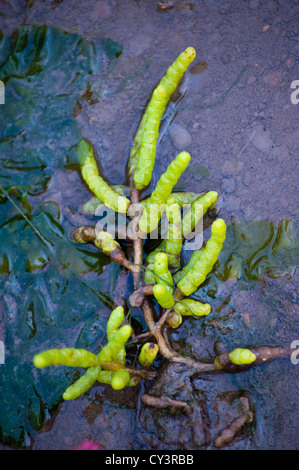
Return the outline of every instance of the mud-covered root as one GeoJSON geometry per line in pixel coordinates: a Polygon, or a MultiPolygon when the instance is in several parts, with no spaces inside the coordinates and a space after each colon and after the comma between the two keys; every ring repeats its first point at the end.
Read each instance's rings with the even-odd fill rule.
{"type": "Polygon", "coordinates": [[[216,354],[214,362],[215,369],[231,372],[237,372],[248,368],[249,367],[273,360],[279,358],[288,358],[291,356],[292,350],[281,346],[272,347],[268,346],[262,346],[248,349],[238,348],[232,351],[223,351],[223,344],[216,343],[214,347],[216,354]]]}
{"type": "Polygon", "coordinates": [[[240,406],[241,404],[240,414],[229,426],[222,430],[218,436],[215,440],[214,445],[218,448],[222,448],[234,440],[237,435],[238,435],[245,425],[252,422],[253,418],[253,414],[250,408],[250,403],[248,398],[244,396],[240,398],[240,406]]]}
{"type": "Polygon", "coordinates": [[[141,396],[141,400],[145,405],[154,407],[160,409],[171,408],[172,411],[176,411],[178,409],[183,408],[188,414],[191,410],[191,409],[188,403],[184,401],[172,399],[166,396],[162,396],[158,397],[153,395],[148,394],[144,394],[141,396]]]}

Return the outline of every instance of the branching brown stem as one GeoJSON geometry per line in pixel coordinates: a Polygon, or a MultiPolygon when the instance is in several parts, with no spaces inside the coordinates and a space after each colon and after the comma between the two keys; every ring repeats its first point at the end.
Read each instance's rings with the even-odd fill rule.
{"type": "Polygon", "coordinates": [[[153,294],[153,286],[151,285],[143,285],[145,286],[141,286],[134,291],[129,298],[130,305],[133,307],[141,307],[145,297],[148,296],[152,296],[153,294]]]}

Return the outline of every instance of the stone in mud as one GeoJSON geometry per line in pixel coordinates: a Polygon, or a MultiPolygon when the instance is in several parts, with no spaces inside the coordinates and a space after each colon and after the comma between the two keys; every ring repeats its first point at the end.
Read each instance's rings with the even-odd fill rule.
{"type": "Polygon", "coordinates": [[[284,84],[282,69],[278,69],[267,73],[263,76],[263,80],[266,85],[274,87],[280,86],[284,84]]]}
{"type": "Polygon", "coordinates": [[[235,180],[232,178],[223,178],[222,183],[222,188],[224,192],[225,193],[229,194],[234,192],[235,190],[235,180]]]}
{"type": "Polygon", "coordinates": [[[169,129],[169,133],[173,144],[178,150],[188,150],[188,148],[191,144],[192,140],[191,134],[182,126],[177,124],[172,123],[169,129]]]}
{"type": "Polygon", "coordinates": [[[252,142],[255,148],[256,148],[264,153],[268,153],[273,145],[273,142],[269,135],[269,134],[265,129],[263,125],[256,125],[254,128],[254,134],[252,140],[252,142]]]}

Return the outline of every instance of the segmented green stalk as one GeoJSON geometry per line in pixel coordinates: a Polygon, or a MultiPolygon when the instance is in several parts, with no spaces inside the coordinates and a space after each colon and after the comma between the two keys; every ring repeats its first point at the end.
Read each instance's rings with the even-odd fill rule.
{"type": "Polygon", "coordinates": [[[189,316],[191,315],[195,317],[204,316],[209,315],[211,311],[211,306],[207,303],[202,303],[198,301],[196,301],[192,299],[184,299],[175,304],[174,309],[176,312],[184,316],[189,316]]]}
{"type": "Polygon", "coordinates": [[[189,192],[172,192],[171,195],[179,205],[181,209],[185,205],[191,204],[201,196],[198,194],[193,193],[189,192]]]}
{"type": "MultiPolygon", "coordinates": [[[[106,328],[108,343],[110,342],[115,334],[119,329],[124,318],[124,311],[122,307],[118,306],[117,308],[112,311],[108,320],[106,328]]],[[[123,345],[113,357],[113,360],[118,362],[122,364],[125,364],[126,360],[126,351],[124,346],[123,345]]]]}
{"type": "Polygon", "coordinates": [[[172,268],[177,270],[180,266],[180,255],[182,248],[181,220],[180,206],[173,197],[169,197],[167,201],[166,212],[167,217],[168,221],[168,231],[166,241],[165,252],[167,256],[168,260],[168,265],[172,268]]]}
{"type": "Polygon", "coordinates": [[[154,272],[159,276],[155,276],[156,282],[159,283],[163,282],[162,279],[165,281],[166,287],[171,288],[169,287],[173,285],[173,279],[171,274],[168,268],[168,261],[167,254],[165,253],[157,253],[155,257],[154,268],[154,272]]]}
{"type": "MultiPolygon", "coordinates": [[[[179,204],[180,208],[183,208],[185,204],[186,205],[190,204],[201,197],[202,195],[189,192],[172,192],[169,197],[173,197],[178,204],[179,204]]],[[[139,203],[145,207],[147,203],[150,197],[151,196],[148,196],[139,203]]]]}
{"type": "Polygon", "coordinates": [[[99,366],[94,366],[88,368],[84,374],[75,382],[70,386],[66,390],[63,395],[63,399],[66,400],[76,399],[77,398],[84,393],[97,381],[99,373],[100,373],[101,369],[99,366]]]}
{"type": "Polygon", "coordinates": [[[174,282],[177,283],[178,283],[180,279],[185,276],[185,275],[194,265],[196,261],[198,261],[202,254],[202,250],[198,250],[194,251],[187,265],[186,265],[180,270],[176,272],[173,276],[174,282]]]}
{"type": "Polygon", "coordinates": [[[214,191],[209,191],[204,195],[200,197],[191,203],[191,206],[188,212],[184,216],[181,223],[182,231],[183,236],[186,237],[189,233],[193,231],[200,219],[206,214],[208,210],[214,208],[216,204],[218,197],[218,193],[214,191]]]}
{"type": "Polygon", "coordinates": [[[212,224],[211,231],[211,238],[209,239],[199,258],[194,264],[179,281],[177,284],[181,292],[186,296],[190,296],[204,281],[216,262],[222,248],[226,235],[226,225],[223,219],[218,219],[212,224]]]}
{"type": "Polygon", "coordinates": [[[85,368],[97,365],[98,359],[96,355],[84,349],[68,348],[64,348],[62,349],[52,349],[44,351],[34,356],[33,361],[36,368],[41,368],[53,365],[69,366],[74,367],[83,367],[85,368]]]}
{"type": "Polygon", "coordinates": [[[90,189],[107,207],[112,208],[115,212],[126,213],[128,208],[130,205],[130,200],[120,195],[110,187],[108,183],[104,181],[102,177],[99,174],[98,167],[93,152],[92,146],[86,141],[83,138],[78,145],[77,149],[80,156],[80,164],[82,176],[90,189]]]}
{"type": "Polygon", "coordinates": [[[152,264],[147,265],[147,268],[144,275],[144,279],[145,283],[149,284],[153,284],[153,286],[156,282],[155,276],[153,270],[154,272],[154,263],[150,263],[152,264]]]}
{"type": "MultiPolygon", "coordinates": [[[[184,52],[183,51],[168,69],[166,73],[162,78],[159,84],[163,86],[166,91],[164,98],[164,101],[159,110],[159,113],[162,117],[171,96],[176,89],[180,80],[190,64],[196,57],[195,48],[189,47],[184,52]]],[[[138,161],[140,154],[140,149],[148,113],[150,102],[145,111],[142,118],[137,131],[135,135],[133,144],[130,153],[129,161],[128,163],[129,175],[134,175],[137,168],[138,161]]]]}
{"type": "MultiPolygon", "coordinates": [[[[111,385],[113,378],[116,373],[115,371],[102,370],[99,374],[97,378],[97,380],[101,383],[103,383],[111,385]]],[[[137,378],[131,377],[128,383],[127,382],[127,386],[135,386],[138,384],[138,380],[135,379],[137,378]]]]}
{"type": "Polygon", "coordinates": [[[175,302],[171,291],[167,289],[166,285],[161,284],[157,284],[153,286],[153,292],[156,299],[162,308],[171,308],[174,306],[175,302]]]}
{"type": "Polygon", "coordinates": [[[108,342],[111,341],[112,338],[116,332],[120,327],[124,318],[124,311],[123,307],[119,306],[118,307],[114,309],[111,313],[107,323],[106,329],[108,342]]]}
{"type": "Polygon", "coordinates": [[[138,358],[139,362],[142,366],[147,367],[151,366],[157,355],[159,351],[159,348],[157,344],[150,342],[146,342],[142,347],[138,358]]]}
{"type": "MultiPolygon", "coordinates": [[[[94,215],[98,206],[104,203],[103,202],[103,201],[98,198],[99,197],[94,196],[85,203],[83,207],[83,212],[86,214],[94,215]]],[[[111,185],[111,187],[115,192],[121,196],[128,196],[129,194],[129,189],[127,186],[121,185],[111,185]]]]}
{"type": "Polygon", "coordinates": [[[161,252],[165,253],[166,245],[166,239],[164,239],[159,245],[158,247],[147,255],[146,260],[147,263],[152,264],[154,263],[156,254],[161,252]]]}
{"type": "Polygon", "coordinates": [[[112,337],[108,344],[104,346],[98,355],[98,360],[99,364],[104,364],[113,361],[117,357],[119,353],[124,347],[131,334],[132,330],[131,326],[127,325],[124,325],[117,330],[112,337]]]}
{"type": "Polygon", "coordinates": [[[109,254],[117,248],[121,248],[119,244],[113,237],[109,232],[101,231],[100,232],[96,234],[96,238],[94,242],[95,245],[105,253],[109,255],[109,254]]]}
{"type": "Polygon", "coordinates": [[[113,376],[115,373],[114,371],[102,370],[98,373],[97,380],[101,383],[103,383],[111,385],[111,383],[113,376]]]}
{"type": "Polygon", "coordinates": [[[230,352],[229,354],[229,358],[232,363],[238,365],[249,364],[253,363],[256,359],[256,355],[251,351],[249,349],[237,348],[230,352]]]}
{"type": "Polygon", "coordinates": [[[184,51],[182,52],[174,62],[168,69],[164,77],[161,79],[160,84],[164,86],[169,97],[173,94],[177,87],[179,82],[183,76],[184,73],[195,58],[197,53],[193,47],[189,47],[184,51]]]}
{"type": "Polygon", "coordinates": [[[142,232],[148,233],[155,229],[157,226],[161,217],[161,211],[163,211],[165,205],[171,193],[173,188],[190,161],[191,155],[187,152],[180,152],[170,164],[165,172],[161,176],[153,192],[152,193],[140,219],[139,226],[142,232]]]}
{"type": "Polygon", "coordinates": [[[124,388],[129,384],[130,380],[130,376],[129,372],[125,369],[118,369],[114,374],[111,380],[111,387],[115,390],[120,390],[124,388]]]}
{"type": "Polygon", "coordinates": [[[138,156],[137,167],[133,177],[135,186],[139,190],[140,190],[147,186],[150,182],[155,160],[156,150],[156,146],[159,134],[160,121],[165,110],[166,92],[165,88],[163,86],[159,85],[154,91],[146,112],[146,115],[140,148],[138,151],[138,156]]]}

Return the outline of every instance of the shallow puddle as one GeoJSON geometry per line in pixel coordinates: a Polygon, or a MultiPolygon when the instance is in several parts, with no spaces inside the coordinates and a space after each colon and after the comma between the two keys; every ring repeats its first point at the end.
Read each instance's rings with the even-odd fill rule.
{"type": "MultiPolygon", "coordinates": [[[[118,296],[128,298],[132,288],[132,280],[89,245],[79,246],[72,241],[71,232],[76,227],[95,221],[83,211],[83,206],[91,196],[81,177],[73,157],[73,148],[83,136],[94,146],[104,175],[111,184],[126,184],[126,165],[132,139],[146,103],[155,85],[178,54],[192,44],[197,50],[196,62],[185,78],[163,121],[152,184],[145,195],[151,192],[159,176],[184,145],[193,157],[189,168],[181,178],[176,189],[197,192],[216,190],[220,196],[216,210],[228,225],[227,239],[217,265],[194,296],[212,304],[212,315],[200,320],[188,319],[169,335],[174,348],[198,357],[213,355],[213,343],[221,338],[229,349],[240,346],[281,345],[288,347],[299,338],[297,277],[298,257],[297,167],[296,158],[298,136],[296,108],[290,101],[290,84],[299,74],[295,60],[296,42],[295,3],[290,8],[287,2],[191,2],[175,1],[172,8],[162,8],[154,2],[131,1],[125,6],[120,1],[50,2],[36,2],[11,2],[11,11],[4,7],[0,19],[0,77],[5,87],[5,105],[1,104],[0,153],[1,214],[0,219],[0,339],[5,345],[5,356],[0,385],[2,408],[0,422],[2,448],[67,449],[86,439],[96,442],[104,449],[211,449],[219,432],[238,416],[241,397],[249,398],[254,419],[229,447],[235,449],[298,449],[298,366],[283,358],[251,369],[241,374],[193,376],[185,370],[168,369],[169,383],[163,383],[163,373],[154,387],[180,399],[190,399],[198,405],[191,416],[143,406],[139,397],[151,387],[146,383],[117,392],[100,383],[74,402],[62,402],[61,393],[80,375],[78,370],[61,368],[33,369],[32,358],[35,353],[48,348],[73,346],[97,352],[105,340],[106,322],[118,296]],[[177,390],[177,380],[186,385],[177,390]]],[[[140,311],[133,311],[134,327],[143,331],[144,323],[140,311]]],[[[183,261],[187,263],[190,252],[184,250],[183,261]]],[[[210,236],[208,227],[204,233],[204,241],[210,236]]]]}

